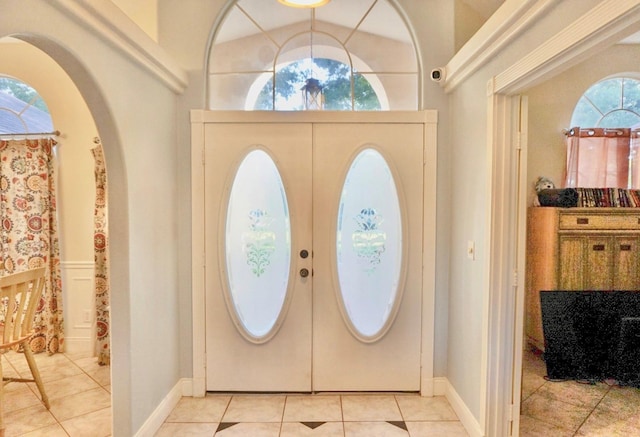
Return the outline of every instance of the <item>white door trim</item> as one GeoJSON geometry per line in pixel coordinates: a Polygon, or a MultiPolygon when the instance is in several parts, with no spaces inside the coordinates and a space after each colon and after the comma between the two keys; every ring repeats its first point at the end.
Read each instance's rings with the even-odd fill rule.
{"type": "MultiPolygon", "coordinates": [[[[524,241],[527,223],[521,219],[526,215],[526,191],[522,188],[517,192],[507,187],[516,187],[526,170],[518,177],[518,172],[514,172],[514,155],[508,148],[517,131],[511,97],[540,81],[547,80],[570,66],[640,29],[640,0],[605,0],[577,19],[537,48],[492,78],[488,84],[487,142],[490,152],[489,171],[488,175],[491,204],[487,245],[490,249],[485,286],[486,297],[483,310],[483,345],[481,425],[485,435],[499,437],[508,435],[509,411],[514,415],[519,414],[511,398],[518,389],[513,384],[521,380],[521,368],[515,368],[514,354],[521,353],[516,347],[515,336],[522,336],[522,317],[517,314],[515,303],[521,305],[524,299],[523,277],[525,273],[520,261],[525,257],[525,247],[521,244],[516,254],[516,239],[505,240],[505,229],[515,229],[518,241],[524,241]],[[509,267],[517,268],[519,280],[510,279],[509,267]],[[515,302],[513,286],[516,282],[515,302]],[[514,196],[519,196],[519,202],[515,201],[514,196]]],[[[519,436],[519,430],[515,427],[512,436],[519,436]]]]}
{"type": "MultiPolygon", "coordinates": [[[[190,114],[191,118],[191,139],[192,271],[193,397],[203,397],[206,392],[206,359],[205,336],[206,332],[205,309],[205,280],[206,276],[204,234],[205,227],[204,216],[204,129],[205,123],[218,122],[241,122],[254,123],[267,122],[306,123],[424,123],[424,185],[432,187],[436,187],[437,110],[413,111],[369,112],[289,112],[285,113],[262,111],[222,111],[192,110],[190,114]]],[[[424,209],[423,228],[423,274],[421,378],[421,395],[426,396],[434,396],[434,382],[433,369],[434,365],[435,297],[436,199],[424,190],[423,205],[424,209]]]]}

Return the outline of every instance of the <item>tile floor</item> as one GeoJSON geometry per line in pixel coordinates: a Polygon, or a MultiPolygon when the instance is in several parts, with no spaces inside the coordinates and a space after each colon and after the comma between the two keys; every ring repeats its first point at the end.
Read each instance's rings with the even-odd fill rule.
{"type": "MultiPolygon", "coordinates": [[[[411,394],[383,394],[247,395],[208,394],[205,398],[182,398],[156,434],[157,437],[173,436],[244,437],[292,436],[299,437],[311,436],[370,437],[378,436],[447,437],[468,436],[453,410],[444,397],[425,398],[411,394]]],[[[110,435],[110,368],[98,366],[95,358],[58,354],[51,356],[39,353],[36,358],[52,406],[48,412],[41,402],[35,384],[11,383],[5,386],[5,413],[6,437],[20,436],[75,437],[105,437],[110,435]]],[[[1,356],[5,376],[28,376],[29,372],[25,358],[20,354],[9,352],[1,356]]]]}
{"type": "MultiPolygon", "coordinates": [[[[105,437],[110,435],[111,421],[110,368],[106,366],[98,366],[96,358],[77,356],[36,354],[35,358],[42,377],[51,408],[48,412],[41,401],[39,392],[34,383],[9,383],[4,388],[4,416],[6,429],[5,433],[6,437],[20,436],[37,437],[105,437]]],[[[10,351],[1,355],[3,372],[5,377],[32,377],[24,355],[10,351]]]]}
{"type": "Polygon", "coordinates": [[[541,356],[530,351],[526,351],[523,357],[523,373],[520,433],[520,437],[571,437],[575,436],[608,437],[624,436],[629,437],[640,436],[640,389],[616,386],[612,380],[609,384],[603,382],[593,385],[573,381],[553,382],[545,380],[546,368],[541,356]]]}
{"type": "Polygon", "coordinates": [[[183,436],[232,437],[236,436],[267,437],[316,437],[393,437],[397,436],[428,437],[461,437],[468,436],[445,397],[424,398],[411,394],[369,394],[261,395],[233,395],[209,394],[203,399],[183,398],[157,433],[155,437],[183,436]]]}

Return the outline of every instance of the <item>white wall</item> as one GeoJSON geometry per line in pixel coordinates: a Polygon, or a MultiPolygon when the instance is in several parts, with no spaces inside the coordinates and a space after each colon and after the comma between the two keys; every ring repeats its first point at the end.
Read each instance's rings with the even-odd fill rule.
{"type": "Polygon", "coordinates": [[[0,18],[0,36],[15,35],[40,47],[62,66],[74,82],[89,107],[104,145],[109,178],[109,214],[111,239],[112,341],[112,401],[115,436],[132,436],[179,381],[179,338],[177,269],[178,263],[177,172],[175,138],[176,132],[176,96],[168,87],[100,37],[61,12],[57,3],[34,0],[3,0],[0,18]]]}
{"type": "Polygon", "coordinates": [[[549,176],[558,187],[562,187],[566,158],[565,137],[561,131],[572,127],[570,123],[574,108],[583,93],[596,82],[608,76],[630,73],[637,77],[640,73],[640,45],[618,44],[584,61],[552,79],[530,89],[525,92],[529,99],[528,177],[529,184],[528,205],[532,204],[535,197],[533,187],[538,176],[549,176]]]}

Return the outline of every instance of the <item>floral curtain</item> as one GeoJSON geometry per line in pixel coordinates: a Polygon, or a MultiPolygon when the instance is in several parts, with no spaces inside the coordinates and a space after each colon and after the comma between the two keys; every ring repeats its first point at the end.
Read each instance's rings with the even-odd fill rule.
{"type": "Polygon", "coordinates": [[[51,139],[0,140],[0,253],[1,261],[0,268],[5,275],[43,266],[47,267],[46,287],[42,297],[42,301],[36,310],[35,325],[36,334],[31,342],[31,348],[35,353],[46,351],[50,354],[63,351],[64,342],[63,325],[62,291],[60,269],[60,258],[57,231],[57,222],[54,165],[52,151],[55,141],[51,139]]]}
{"type": "Polygon", "coordinates": [[[629,153],[630,129],[626,128],[609,129],[605,128],[572,128],[567,134],[567,161],[565,187],[621,188],[628,188],[629,170],[629,153]]]}
{"type": "Polygon", "coordinates": [[[110,315],[109,278],[108,252],[107,194],[107,183],[106,168],[102,146],[97,138],[96,140],[97,146],[91,150],[95,161],[95,173],[96,193],[94,219],[94,246],[95,278],[96,315],[97,325],[96,352],[98,356],[98,362],[101,366],[110,364],[110,315]]]}

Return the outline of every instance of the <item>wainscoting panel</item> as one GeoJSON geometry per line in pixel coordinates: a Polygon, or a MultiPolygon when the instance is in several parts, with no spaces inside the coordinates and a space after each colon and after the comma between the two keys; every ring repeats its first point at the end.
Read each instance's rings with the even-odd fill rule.
{"type": "Polygon", "coordinates": [[[95,318],[94,275],[94,261],[62,261],[61,268],[63,298],[65,341],[65,353],[93,353],[96,328],[95,318]]]}

